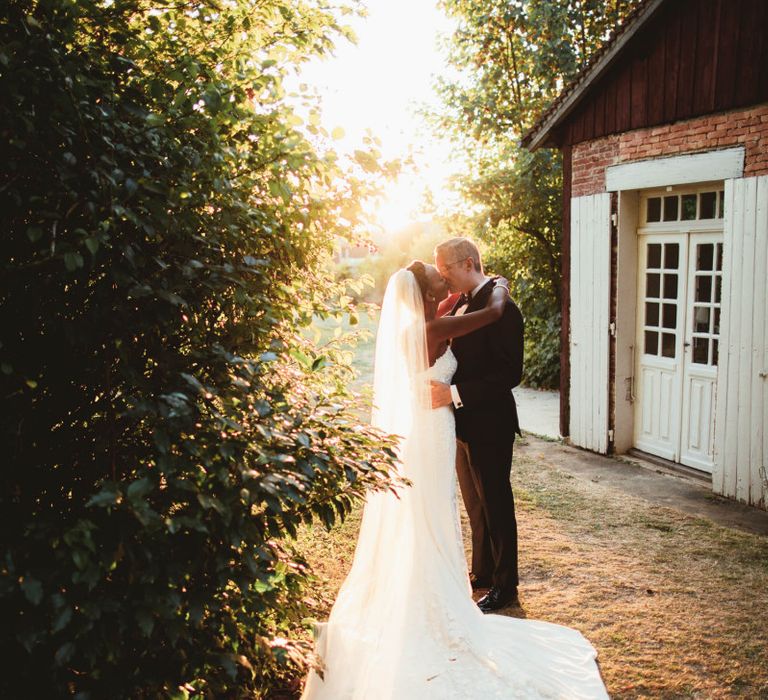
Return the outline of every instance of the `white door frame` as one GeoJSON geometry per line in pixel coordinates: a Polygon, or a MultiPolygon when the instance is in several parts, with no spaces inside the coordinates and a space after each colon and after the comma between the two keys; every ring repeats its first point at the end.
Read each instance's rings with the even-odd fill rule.
{"type": "MultiPolygon", "coordinates": [[[[635,335],[633,444],[641,450],[711,473],[713,465],[716,368],[692,362],[694,292],[696,281],[695,262],[691,257],[700,243],[723,243],[723,218],[647,223],[641,214],[637,235],[637,306],[635,335]],[[677,244],[676,289],[674,300],[665,296],[663,288],[648,304],[648,314],[658,314],[658,319],[646,319],[646,280],[648,243],[660,244],[655,253],[666,250],[665,245],[677,244]],[[645,331],[650,333],[650,343],[656,337],[659,344],[656,356],[644,354],[645,331]],[[663,334],[667,342],[663,353],[661,347],[663,334]],[[674,333],[674,354],[669,342],[674,333]],[[662,318],[666,311],[672,312],[666,320],[662,318]],[[698,397],[691,401],[692,392],[698,397]],[[699,410],[704,407],[706,416],[699,410]]],[[[675,194],[686,194],[723,189],[720,183],[683,188],[668,187],[663,190],[643,192],[639,203],[641,208],[649,198],[675,194]]],[[[663,285],[664,270],[660,270],[658,280],[663,285]]]]}

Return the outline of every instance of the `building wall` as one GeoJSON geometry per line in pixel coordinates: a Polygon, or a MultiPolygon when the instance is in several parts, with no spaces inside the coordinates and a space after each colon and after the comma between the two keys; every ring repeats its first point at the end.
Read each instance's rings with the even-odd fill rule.
{"type": "Polygon", "coordinates": [[[573,144],[635,129],[673,123],[710,114],[745,108],[768,101],[768,39],[768,2],[761,0],[671,0],[662,3],[623,47],[605,74],[590,85],[589,94],[558,128],[551,143],[573,144]]]}
{"type": "Polygon", "coordinates": [[[751,108],[710,115],[668,125],[639,129],[580,143],[573,146],[572,163],[571,197],[578,197],[605,192],[605,169],[612,165],[669,156],[726,148],[741,145],[745,146],[745,160],[744,177],[750,177],[768,174],[768,103],[751,108]]]}

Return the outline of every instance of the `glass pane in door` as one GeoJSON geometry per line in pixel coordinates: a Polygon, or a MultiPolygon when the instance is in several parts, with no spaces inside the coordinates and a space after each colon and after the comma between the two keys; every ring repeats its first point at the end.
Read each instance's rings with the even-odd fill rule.
{"type": "Polygon", "coordinates": [[[671,243],[646,243],[646,250],[644,340],[643,354],[669,358],[676,358],[677,344],[678,296],[679,276],[680,244],[671,243]]]}
{"type": "Polygon", "coordinates": [[[713,366],[717,364],[717,342],[719,338],[720,298],[721,277],[722,243],[694,243],[694,258],[695,264],[694,299],[693,312],[689,321],[693,341],[692,362],[696,364],[713,366]]]}

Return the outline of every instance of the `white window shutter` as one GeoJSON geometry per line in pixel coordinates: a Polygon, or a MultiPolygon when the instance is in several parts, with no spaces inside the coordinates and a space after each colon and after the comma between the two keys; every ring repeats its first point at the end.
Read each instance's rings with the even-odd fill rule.
{"type": "Polygon", "coordinates": [[[764,508],[768,492],[768,377],[768,218],[768,176],[725,180],[724,240],[720,336],[715,427],[715,453],[713,473],[713,488],[715,492],[764,508]]]}
{"type": "Polygon", "coordinates": [[[611,263],[611,228],[610,193],[571,198],[570,333],[570,438],[572,444],[605,454],[608,449],[609,341],[609,326],[611,263]]]}

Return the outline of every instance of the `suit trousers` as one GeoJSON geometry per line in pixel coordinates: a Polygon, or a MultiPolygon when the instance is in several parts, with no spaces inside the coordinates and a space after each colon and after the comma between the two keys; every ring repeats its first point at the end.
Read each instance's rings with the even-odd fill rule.
{"type": "Polygon", "coordinates": [[[468,442],[457,439],[456,468],[463,500],[469,517],[472,539],[472,558],[471,571],[479,579],[488,580],[505,591],[518,586],[518,562],[517,529],[513,494],[510,481],[514,436],[509,440],[472,440],[468,442]]]}

